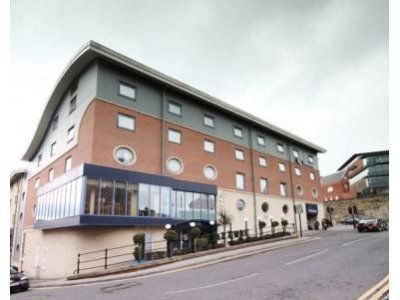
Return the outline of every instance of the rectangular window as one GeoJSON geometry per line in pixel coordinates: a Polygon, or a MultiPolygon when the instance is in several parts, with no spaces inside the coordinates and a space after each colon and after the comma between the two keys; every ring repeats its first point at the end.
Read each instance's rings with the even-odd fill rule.
{"type": "Polygon", "coordinates": [[[287,188],[286,183],[282,182],[280,184],[280,195],[283,196],[287,196],[287,188]]]}
{"type": "Polygon", "coordinates": [[[285,172],[286,168],[285,170],[285,164],[283,163],[279,163],[279,169],[280,171],[285,172]]]}
{"type": "Polygon", "coordinates": [[[241,173],[236,173],[236,188],[240,190],[244,190],[245,186],[245,175],[241,173]]]}
{"type": "Polygon", "coordinates": [[[208,115],[205,114],[203,120],[203,124],[208,127],[214,128],[215,124],[214,117],[212,117],[208,115]]]}
{"type": "Polygon", "coordinates": [[[266,167],[267,165],[267,161],[265,157],[259,157],[259,165],[263,167],[266,167]]]}
{"type": "Polygon", "coordinates": [[[284,148],[282,144],[278,143],[277,145],[277,149],[279,151],[277,152],[284,153],[284,148]]]}
{"type": "Polygon", "coordinates": [[[70,170],[72,166],[72,157],[68,157],[65,161],[65,170],[66,172],[70,170]]]}
{"type": "Polygon", "coordinates": [[[139,184],[139,202],[138,206],[139,216],[149,216],[149,185],[147,184],[139,184]]]}
{"type": "Polygon", "coordinates": [[[125,83],[121,82],[119,84],[119,95],[126,97],[130,99],[135,100],[136,98],[136,89],[135,87],[125,83]]]}
{"type": "Polygon", "coordinates": [[[236,126],[234,128],[234,136],[241,138],[243,138],[243,130],[240,128],[236,126]]]}
{"type": "Polygon", "coordinates": [[[37,162],[37,166],[40,166],[42,161],[43,156],[41,155],[43,154],[39,154],[38,157],[37,162]]]}
{"type": "Polygon", "coordinates": [[[265,146],[265,138],[261,136],[257,136],[257,141],[258,145],[263,146],[265,146]]]}
{"type": "Polygon", "coordinates": [[[311,165],[312,164],[314,163],[314,159],[313,156],[309,155],[308,157],[308,161],[311,165]]]}
{"type": "Polygon", "coordinates": [[[311,172],[310,175],[310,179],[313,180],[315,179],[315,177],[314,173],[311,172]]]}
{"type": "Polygon", "coordinates": [[[301,176],[301,170],[299,168],[295,167],[294,171],[295,169],[295,173],[297,176],[301,176]]]}
{"type": "Polygon", "coordinates": [[[52,130],[55,131],[58,127],[59,116],[58,115],[54,117],[53,120],[52,126],[52,130]]]}
{"type": "Polygon", "coordinates": [[[238,160],[244,160],[244,152],[242,150],[236,149],[235,150],[235,158],[238,160]]]}
{"type": "Polygon", "coordinates": [[[69,142],[73,140],[74,138],[74,126],[72,126],[68,129],[67,136],[67,142],[69,142]]]}
{"type": "Polygon", "coordinates": [[[156,185],[150,185],[150,216],[154,217],[158,217],[160,214],[160,186],[156,185]]]}
{"type": "Polygon", "coordinates": [[[121,114],[118,114],[118,128],[121,128],[133,131],[135,130],[135,118],[133,117],[121,114]]]}
{"type": "Polygon", "coordinates": [[[35,183],[35,189],[37,189],[40,185],[40,178],[36,178],[35,183]]]}
{"type": "Polygon", "coordinates": [[[268,193],[268,180],[264,178],[261,178],[260,181],[260,189],[261,193],[268,193]]]}
{"type": "Polygon", "coordinates": [[[53,168],[49,170],[48,180],[49,182],[53,180],[54,178],[54,169],[53,168]]]}
{"type": "Polygon", "coordinates": [[[70,114],[75,111],[76,107],[76,104],[77,100],[76,96],[70,100],[69,109],[69,114],[70,114]]]}
{"type": "Polygon", "coordinates": [[[171,129],[169,129],[168,134],[168,140],[171,142],[180,144],[181,142],[181,133],[178,131],[171,129]]]}
{"type": "Polygon", "coordinates": [[[295,158],[299,158],[299,154],[298,150],[294,149],[293,152],[293,157],[295,158]]]}
{"type": "Polygon", "coordinates": [[[180,104],[173,102],[170,101],[168,105],[168,109],[169,113],[179,116],[182,116],[182,106],[180,104]]]}
{"type": "Polygon", "coordinates": [[[331,186],[330,185],[327,189],[328,194],[329,193],[332,193],[333,191],[333,187],[331,186]]]}
{"type": "Polygon", "coordinates": [[[215,151],[215,143],[211,141],[205,140],[204,141],[204,151],[212,153],[216,152],[215,151]]]}
{"type": "Polygon", "coordinates": [[[56,142],[55,142],[51,144],[50,155],[51,156],[53,156],[56,152],[56,142]]]}

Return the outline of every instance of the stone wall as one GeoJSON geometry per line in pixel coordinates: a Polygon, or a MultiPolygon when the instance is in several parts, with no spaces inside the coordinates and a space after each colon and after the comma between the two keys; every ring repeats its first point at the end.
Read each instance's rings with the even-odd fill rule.
{"type": "Polygon", "coordinates": [[[329,206],[333,207],[332,220],[337,223],[345,217],[349,216],[348,207],[351,206],[356,205],[360,216],[362,215],[369,216],[381,217],[385,219],[389,219],[389,196],[378,196],[380,197],[364,198],[360,199],[344,200],[328,201],[324,202],[324,207],[326,219],[330,217],[326,209],[329,206]]]}

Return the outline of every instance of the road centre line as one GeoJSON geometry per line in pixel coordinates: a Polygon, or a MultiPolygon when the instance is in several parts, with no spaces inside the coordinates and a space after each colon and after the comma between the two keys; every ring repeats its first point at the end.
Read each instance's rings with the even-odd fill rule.
{"type": "Polygon", "coordinates": [[[359,241],[364,240],[367,238],[365,237],[363,238],[362,238],[355,240],[354,240],[343,244],[341,245],[345,247],[351,244],[359,241]]]}
{"type": "Polygon", "coordinates": [[[206,289],[210,288],[227,284],[241,280],[256,276],[257,275],[259,275],[259,273],[252,273],[241,277],[228,280],[212,284],[206,285],[204,286],[191,288],[165,292],[162,294],[176,294],[178,293],[191,292],[206,289]]]}
{"type": "Polygon", "coordinates": [[[303,261],[316,256],[326,252],[330,250],[328,249],[324,250],[316,253],[314,253],[310,255],[297,259],[286,263],[286,265],[291,265],[295,263],[303,261]]]}

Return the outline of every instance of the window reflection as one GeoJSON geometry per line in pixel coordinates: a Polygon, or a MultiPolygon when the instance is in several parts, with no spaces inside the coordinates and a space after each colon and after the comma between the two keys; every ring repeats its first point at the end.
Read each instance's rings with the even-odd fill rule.
{"type": "Polygon", "coordinates": [[[149,216],[149,185],[145,184],[139,184],[139,216],[149,216]]]}
{"type": "Polygon", "coordinates": [[[137,216],[138,206],[137,208],[138,198],[138,189],[137,184],[129,183],[128,182],[127,191],[127,214],[131,216],[137,216]]]}
{"type": "Polygon", "coordinates": [[[114,211],[114,215],[125,215],[125,207],[126,187],[126,182],[115,182],[115,198],[114,211]]]}
{"type": "Polygon", "coordinates": [[[113,187],[113,181],[103,180],[101,184],[100,209],[100,214],[105,215],[111,215],[112,213],[112,207],[113,187]]]}

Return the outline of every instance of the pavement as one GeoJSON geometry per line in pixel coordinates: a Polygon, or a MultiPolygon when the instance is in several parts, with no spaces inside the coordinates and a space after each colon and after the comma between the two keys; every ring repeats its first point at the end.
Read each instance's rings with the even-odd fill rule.
{"type": "MultiPolygon", "coordinates": [[[[148,299],[244,299],[287,299],[306,300],[321,299],[328,300],[332,299],[351,300],[356,299],[372,291],[383,291],[383,288],[376,288],[378,282],[382,282],[387,286],[385,279],[389,271],[389,258],[388,251],[389,237],[388,232],[360,233],[346,227],[341,230],[320,231],[297,241],[308,239],[308,242],[288,245],[289,241],[282,241],[275,244],[276,248],[264,249],[262,245],[250,255],[245,255],[248,248],[240,249],[243,256],[222,257],[211,262],[205,257],[196,258],[198,265],[174,265],[166,265],[156,273],[145,273],[151,270],[146,270],[134,277],[129,277],[124,274],[110,276],[106,282],[99,282],[99,278],[76,285],[45,287],[37,287],[25,292],[11,295],[11,299],[46,299],[51,298],[64,300],[71,299],[129,299],[133,298],[148,299]]],[[[188,261],[180,261],[179,264],[186,264],[188,261]]]]}
{"type": "Polygon", "coordinates": [[[133,272],[122,273],[97,277],[72,280],[63,279],[47,280],[31,280],[31,288],[44,288],[55,287],[72,286],[96,283],[115,281],[160,273],[167,272],[174,270],[181,270],[190,267],[199,267],[252,255],[285,247],[313,241],[320,238],[318,237],[304,237],[302,238],[298,238],[266,243],[258,245],[245,247],[197,257],[178,261],[172,263],[166,264],[148,269],[140,270],[133,272]]]}

